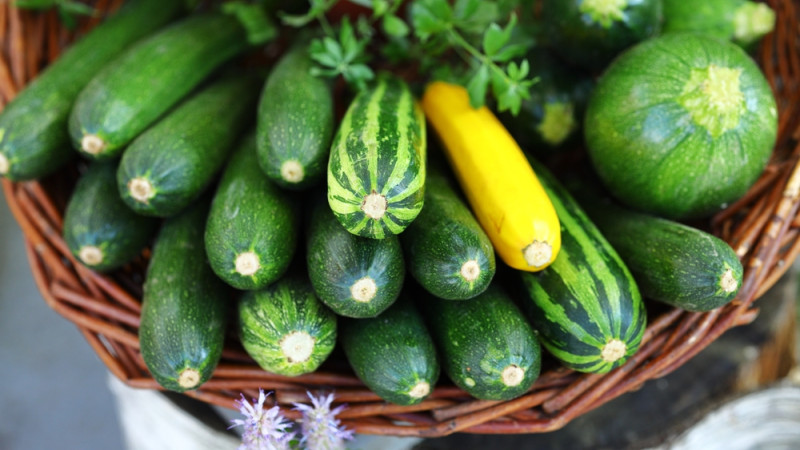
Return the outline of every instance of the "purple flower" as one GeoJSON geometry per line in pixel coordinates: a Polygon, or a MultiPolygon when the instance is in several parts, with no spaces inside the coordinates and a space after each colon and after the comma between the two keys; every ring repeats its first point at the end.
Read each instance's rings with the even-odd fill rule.
{"type": "Polygon", "coordinates": [[[330,406],[334,399],[334,395],[330,394],[316,398],[309,392],[307,392],[313,406],[302,404],[294,403],[294,409],[302,413],[302,417],[299,421],[302,437],[299,443],[309,450],[339,450],[345,448],[344,441],[353,438],[353,431],[345,429],[335,417],[345,406],[341,405],[331,411],[330,406]]]}
{"type": "Polygon", "coordinates": [[[230,428],[239,426],[243,427],[242,438],[242,444],[238,450],[279,450],[290,449],[290,442],[296,433],[288,431],[292,424],[280,413],[280,408],[276,405],[264,411],[264,403],[268,395],[263,390],[259,389],[259,397],[257,401],[253,398],[254,404],[247,402],[244,396],[235,404],[246,419],[234,419],[230,428]]]}

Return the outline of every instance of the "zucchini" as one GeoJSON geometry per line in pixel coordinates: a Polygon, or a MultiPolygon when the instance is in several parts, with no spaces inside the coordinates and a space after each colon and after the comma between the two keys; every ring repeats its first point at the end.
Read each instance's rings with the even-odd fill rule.
{"type": "Polygon", "coordinates": [[[357,318],[375,317],[395,302],[402,289],[406,270],[401,244],[397,236],[390,235],[380,240],[369,239],[354,235],[343,228],[325,202],[319,201],[315,206],[308,226],[306,264],[310,280],[319,299],[339,315],[357,318]]]}
{"type": "Polygon", "coordinates": [[[93,159],[105,159],[118,156],[125,146],[195,88],[213,71],[230,59],[248,48],[248,37],[244,27],[233,16],[221,13],[207,13],[190,16],[137,43],[111,62],[90,81],[77,97],[69,119],[69,130],[73,145],[85,157],[93,159]]]}
{"type": "Polygon", "coordinates": [[[244,292],[239,301],[238,312],[238,331],[241,342],[247,352],[261,368],[272,373],[288,376],[295,376],[314,371],[324,362],[334,348],[337,335],[337,317],[316,298],[308,281],[296,276],[288,276],[263,289],[244,292]]]}
{"type": "Polygon", "coordinates": [[[660,31],[663,14],[662,0],[543,0],[541,6],[541,22],[544,26],[543,33],[546,37],[548,46],[560,57],[575,66],[592,71],[601,70],[617,55],[630,46],[658,35],[660,31]]]}
{"type": "Polygon", "coordinates": [[[663,33],[682,32],[687,31],[704,33],[719,39],[729,40],[746,49],[753,48],[758,41],[774,29],[776,20],[775,11],[766,3],[743,0],[709,0],[695,3],[682,0],[663,0],[664,16],[663,33]]]}
{"type": "Polygon", "coordinates": [[[562,246],[560,255],[549,268],[536,274],[519,272],[523,291],[523,307],[547,350],[567,367],[581,372],[604,373],[621,365],[638,350],[646,325],[646,313],[641,294],[631,273],[618,254],[588,217],[575,200],[545,168],[531,160],[561,220],[562,228],[562,246]]]}
{"type": "Polygon", "coordinates": [[[400,237],[409,271],[416,281],[429,292],[440,298],[454,300],[465,300],[476,296],[485,290],[493,278],[496,270],[494,251],[490,240],[443,172],[434,168],[434,164],[429,164],[426,178],[425,207],[416,219],[400,237]]]}
{"type": "Polygon", "coordinates": [[[168,217],[178,213],[202,194],[215,179],[243,130],[248,126],[254,113],[255,100],[253,94],[258,88],[258,79],[245,76],[228,76],[209,85],[184,101],[162,119],[135,139],[123,154],[117,176],[119,194],[128,206],[139,214],[161,217],[168,217]]]}
{"type": "Polygon", "coordinates": [[[662,36],[637,45],[611,64],[599,81],[589,100],[584,126],[586,147],[594,168],[611,194],[627,207],[666,218],[679,220],[706,217],[742,196],[763,172],[776,142],[778,121],[776,101],[764,75],[748,54],[732,43],[693,33],[676,33],[662,36]]]}
{"type": "Polygon", "coordinates": [[[216,190],[206,225],[205,245],[211,267],[220,278],[235,288],[249,290],[262,288],[280,278],[286,271],[292,259],[296,247],[298,218],[288,194],[270,182],[260,169],[257,162],[255,137],[251,133],[242,142],[229,161],[216,190]]]}
{"type": "Polygon", "coordinates": [[[221,357],[231,302],[231,293],[227,286],[214,275],[207,262],[202,242],[202,235],[209,202],[206,198],[202,198],[179,215],[164,221],[156,239],[144,282],[143,299],[139,336],[142,357],[148,369],[159,384],[166,389],[178,392],[197,388],[210,378],[221,357]]]}
{"type": "Polygon", "coordinates": [[[437,353],[432,339],[419,312],[409,299],[400,299],[388,309],[375,318],[363,319],[345,319],[341,321],[340,332],[340,341],[347,359],[359,379],[373,392],[388,402],[401,405],[411,405],[419,403],[429,396],[438,380],[440,369],[437,353]]]}
{"type": "Polygon", "coordinates": [[[402,79],[384,73],[373,86],[359,93],[349,106],[336,133],[330,153],[327,176],[328,201],[337,218],[350,233],[380,240],[389,235],[401,233],[418,215],[423,206],[424,196],[426,148],[425,119],[409,88],[402,79]]]}
{"type": "Polygon", "coordinates": [[[116,13],[73,44],[10,102],[0,113],[0,175],[14,181],[19,181],[40,178],[57,170],[77,154],[71,149],[67,126],[69,115],[75,100],[81,90],[110,59],[141,38],[150,34],[182,13],[184,2],[180,0],[134,0],[128,2],[116,13]]]}
{"type": "Polygon", "coordinates": [[[541,353],[540,344],[531,325],[504,290],[492,283],[481,295],[469,300],[456,302],[425,296],[423,306],[428,325],[437,347],[444,371],[455,384],[475,398],[486,400],[510,400],[525,393],[539,376],[541,364],[541,353]]]}
{"type": "Polygon", "coordinates": [[[88,169],[78,180],[65,209],[63,228],[63,237],[72,254],[86,266],[98,271],[106,272],[120,267],[139,255],[153,237],[159,224],[156,219],[137,215],[124,204],[116,193],[116,161],[91,163],[88,169]]]}
{"type": "Polygon", "coordinates": [[[460,86],[444,82],[433,82],[426,87],[422,102],[425,114],[441,140],[446,155],[472,210],[500,257],[508,266],[520,270],[536,271],[544,269],[556,259],[560,246],[560,232],[558,218],[552,205],[521,149],[494,114],[486,106],[475,110],[470,104],[467,90],[460,86]]]}
{"type": "Polygon", "coordinates": [[[306,46],[300,45],[290,50],[271,71],[261,94],[258,112],[257,135],[259,164],[270,179],[282,187],[292,189],[304,189],[318,184],[324,177],[334,127],[333,94],[330,83],[322,78],[311,74],[312,63],[306,46]]]}
{"type": "Polygon", "coordinates": [[[590,217],[617,252],[630,270],[643,296],[689,311],[708,311],[720,307],[734,299],[742,282],[743,270],[741,262],[729,244],[715,236],[699,229],[677,222],[638,212],[623,207],[606,198],[598,198],[589,187],[575,182],[576,196],[590,217]]]}

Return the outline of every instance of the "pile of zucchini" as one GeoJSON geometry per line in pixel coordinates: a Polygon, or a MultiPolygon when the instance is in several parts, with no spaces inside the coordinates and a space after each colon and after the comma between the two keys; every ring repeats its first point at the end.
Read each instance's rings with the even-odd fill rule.
{"type": "MultiPolygon", "coordinates": [[[[679,7],[662,8],[661,1],[615,2],[615,11],[591,1],[543,1],[548,47],[535,48],[544,80],[516,117],[495,116],[489,107],[471,108],[466,89],[443,81],[428,83],[421,93],[400,76],[383,71],[336,114],[337,95],[332,82],[313,75],[307,40],[300,39],[285,49],[265,77],[230,63],[275,36],[254,37],[238,15],[221,12],[185,14],[182,0],[133,0],[69,49],[0,114],[0,174],[14,181],[44,178],[80,154],[81,173],[64,213],[63,236],[76,261],[100,272],[118,270],[152,247],[145,277],[139,333],[142,356],[154,378],[166,389],[180,392],[198,388],[211,377],[228,339],[238,341],[260,368],[291,377],[318,370],[338,344],[363,383],[388,402],[410,406],[431,395],[443,369],[448,379],[477,399],[508,400],[528,392],[547,361],[583,372],[604,373],[622,365],[638,350],[647,322],[646,302],[653,300],[691,311],[709,311],[733,300],[741,283],[743,266],[727,243],[679,220],[705,217],[742,195],[763,169],[775,139],[775,104],[761,73],[746,53],[732,43],[684,32],[659,36],[662,14],[679,7]],[[580,141],[582,129],[592,176],[553,172],[543,161],[580,141]]],[[[678,13],[668,26],[678,29],[683,16],[678,13]]]]}

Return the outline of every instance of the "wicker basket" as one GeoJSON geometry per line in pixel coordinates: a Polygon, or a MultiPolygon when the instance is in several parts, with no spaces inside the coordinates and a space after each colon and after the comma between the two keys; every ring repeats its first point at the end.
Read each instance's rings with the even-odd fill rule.
{"type": "MultiPolygon", "coordinates": [[[[337,401],[350,405],[339,416],[347,427],[364,434],[435,437],[457,432],[499,434],[544,432],[560,428],[578,416],[679,367],[731,327],[750,323],[758,312],[751,304],[776,282],[800,253],[800,171],[798,166],[800,127],[800,66],[798,12],[800,1],[768,0],[778,17],[777,29],[763,41],[757,58],[779,101],[779,138],[769,166],[745,197],[711,219],[707,226],[734,248],[745,266],[744,281],[736,301],[709,313],[693,313],[666,308],[651,319],[639,351],[623,366],[607,374],[582,374],[558,367],[546,368],[528,394],[510,401],[479,401],[442,379],[430,398],[415,406],[397,406],[383,402],[355,377],[342,357],[334,357],[318,372],[293,378],[269,374],[258,367],[235,339],[229,339],[221,361],[212,378],[199,389],[185,394],[208,403],[232,409],[240,393],[256,398],[259,387],[277,394],[269,398],[282,406],[306,400],[306,391],[335,390],[337,401]]],[[[77,326],[88,342],[114,375],[133,388],[162,389],[148,372],[140,354],[138,336],[142,276],[147,260],[147,252],[128,267],[106,276],[93,272],[74,261],[61,236],[62,212],[77,173],[73,166],[58,174],[36,182],[13,183],[3,179],[3,189],[9,206],[25,236],[27,255],[36,284],[49,307],[77,326]]],[[[4,0],[0,7],[0,108],[31,80],[46,63],[55,59],[76,33],[84,32],[100,19],[84,20],[75,33],[64,30],[55,14],[20,11],[4,0]]],[[[121,1],[97,0],[98,11],[112,11],[121,1]]],[[[286,417],[295,418],[297,413],[288,407],[282,409],[286,417]]]]}

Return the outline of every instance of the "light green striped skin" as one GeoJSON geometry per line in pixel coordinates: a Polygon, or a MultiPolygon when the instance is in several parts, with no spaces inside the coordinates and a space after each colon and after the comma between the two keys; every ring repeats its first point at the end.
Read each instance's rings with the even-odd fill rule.
{"type": "Polygon", "coordinates": [[[368,238],[381,239],[390,234],[399,234],[415,219],[423,207],[426,157],[426,137],[424,117],[405,81],[385,74],[370,88],[358,94],[349,107],[341,122],[333,143],[329,160],[327,181],[329,205],[342,225],[351,233],[368,238]]]}
{"type": "Polygon", "coordinates": [[[337,316],[317,299],[309,282],[294,275],[283,278],[264,289],[245,292],[240,299],[238,309],[238,331],[241,342],[247,352],[261,368],[272,373],[288,376],[296,376],[314,371],[324,362],[335,346],[337,335],[337,316]],[[304,339],[294,340],[300,344],[314,343],[299,352],[303,356],[293,359],[285,353],[285,349],[294,350],[295,345],[291,343],[293,336],[304,335],[304,339]]]}
{"type": "Polygon", "coordinates": [[[519,272],[526,296],[523,305],[545,348],[566,366],[577,371],[595,373],[607,372],[621,365],[638,350],[646,325],[646,313],[640,292],[630,272],[616,252],[571,196],[543,166],[531,161],[540,181],[548,194],[559,217],[562,229],[562,243],[558,258],[546,269],[537,273],[519,272]]]}

